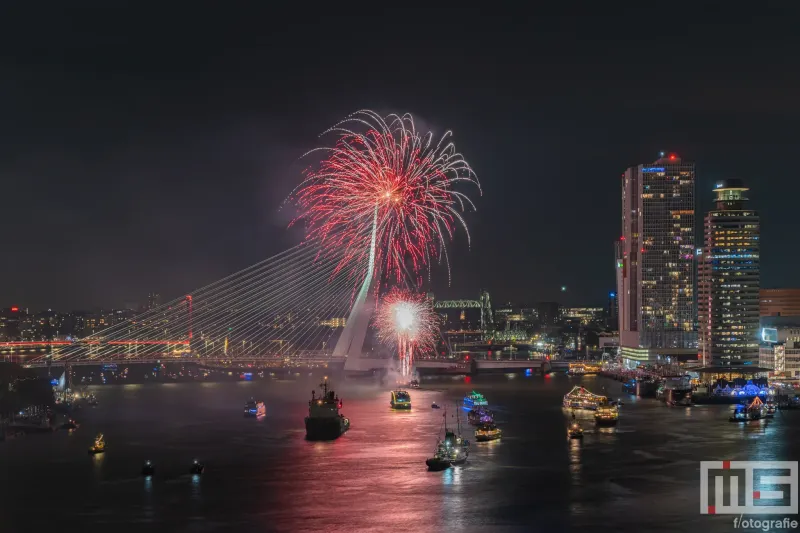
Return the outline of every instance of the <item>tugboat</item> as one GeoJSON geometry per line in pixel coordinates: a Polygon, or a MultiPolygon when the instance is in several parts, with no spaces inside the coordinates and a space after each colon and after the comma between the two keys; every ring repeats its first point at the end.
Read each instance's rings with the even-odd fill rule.
{"type": "Polygon", "coordinates": [[[429,471],[442,471],[451,467],[450,455],[443,442],[438,442],[433,456],[425,461],[429,471]]]}
{"type": "Polygon", "coordinates": [[[154,466],[151,462],[150,460],[146,460],[143,467],[142,468],[141,474],[144,476],[148,477],[154,475],[154,470],[155,472],[154,466]]]}
{"type": "Polygon", "coordinates": [[[440,407],[437,403],[433,402],[431,405],[431,408],[434,409],[440,409],[440,407]]]}
{"type": "Polygon", "coordinates": [[[410,381],[409,386],[412,388],[420,388],[420,384],[418,380],[416,379],[414,379],[410,381]]]}
{"type": "Polygon", "coordinates": [[[619,412],[616,407],[608,406],[600,406],[596,411],[594,415],[596,424],[603,426],[613,426],[617,424],[619,417],[619,412]]]}
{"type": "Polygon", "coordinates": [[[477,442],[485,442],[492,441],[500,439],[502,435],[502,431],[493,423],[484,423],[477,428],[475,432],[475,438],[477,442]]]}
{"type": "Polygon", "coordinates": [[[763,402],[757,397],[749,405],[741,404],[737,404],[732,415],[729,420],[732,422],[743,422],[756,421],[765,418],[768,410],[764,406],[763,402]]]}
{"type": "Polygon", "coordinates": [[[392,409],[411,409],[411,399],[409,393],[403,390],[396,390],[391,392],[390,405],[392,409]]]}
{"type": "Polygon", "coordinates": [[[244,417],[263,417],[266,413],[265,406],[264,402],[260,401],[256,401],[252,398],[245,404],[244,411],[244,417]]]}
{"type": "Polygon", "coordinates": [[[445,435],[444,440],[437,442],[437,446],[433,457],[426,460],[426,464],[430,471],[441,471],[453,466],[464,464],[467,460],[470,444],[468,440],[463,439],[460,435],[460,423],[456,424],[458,433],[447,428],[447,415],[446,411],[443,415],[445,435]]]}
{"type": "Polygon", "coordinates": [[[470,410],[476,407],[484,406],[488,406],[488,402],[483,395],[473,390],[471,393],[465,396],[463,402],[464,408],[470,410]]]}
{"type": "Polygon", "coordinates": [[[195,459],[190,469],[190,473],[194,475],[200,475],[204,473],[204,464],[199,462],[195,459]]]}
{"type": "Polygon", "coordinates": [[[106,445],[104,440],[104,436],[101,432],[96,438],[92,447],[90,447],[88,451],[89,455],[93,455],[101,453],[104,453],[106,445]]]}
{"type": "Polygon", "coordinates": [[[583,430],[579,424],[576,422],[572,424],[568,427],[567,435],[568,433],[568,438],[573,439],[583,439],[583,430]]]}
{"type": "Polygon", "coordinates": [[[307,440],[335,440],[350,428],[350,420],[339,413],[343,402],[336,396],[334,391],[328,391],[327,376],[320,386],[323,392],[320,396],[316,398],[316,392],[312,390],[312,397],[309,403],[309,415],[305,418],[306,436],[307,440]]]}

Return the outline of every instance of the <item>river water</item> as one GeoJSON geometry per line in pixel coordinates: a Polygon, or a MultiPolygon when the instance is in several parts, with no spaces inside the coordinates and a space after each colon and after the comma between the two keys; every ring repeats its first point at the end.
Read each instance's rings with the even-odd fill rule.
{"type": "Polygon", "coordinates": [[[318,380],[128,385],[95,387],[100,406],[78,412],[79,430],[28,436],[0,444],[0,470],[6,475],[0,489],[0,532],[59,530],[116,533],[124,531],[173,532],[259,531],[393,532],[462,531],[732,531],[732,517],[699,515],[699,460],[796,460],[800,435],[800,411],[779,412],[774,419],[745,426],[727,422],[729,406],[668,407],[654,400],[626,398],[618,427],[597,430],[588,414],[584,426],[589,429],[582,442],[567,440],[565,432],[570,416],[561,409],[561,396],[577,383],[593,391],[621,397],[620,384],[600,377],[495,377],[422,382],[423,388],[411,391],[414,408],[407,413],[389,410],[389,388],[334,380],[353,428],[338,441],[326,443],[305,442],[303,421],[310,392],[318,380]],[[473,387],[486,395],[504,432],[502,442],[474,443],[467,465],[438,473],[427,473],[424,461],[432,454],[441,425],[442,411],[429,408],[432,402],[453,406],[473,387]],[[251,395],[267,402],[267,416],[261,420],[243,418],[242,405],[251,395]],[[99,430],[107,436],[107,453],[90,458],[86,450],[99,430]],[[208,467],[202,478],[187,474],[192,458],[200,458],[208,467]],[[138,474],[146,458],[156,465],[156,475],[148,481],[138,474]]]}

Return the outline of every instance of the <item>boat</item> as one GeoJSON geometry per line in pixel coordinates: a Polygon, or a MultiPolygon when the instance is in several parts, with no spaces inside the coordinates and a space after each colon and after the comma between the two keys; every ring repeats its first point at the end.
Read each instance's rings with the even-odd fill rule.
{"type": "Polygon", "coordinates": [[[465,396],[463,402],[464,408],[468,409],[472,409],[475,407],[488,406],[488,402],[483,395],[473,390],[472,393],[465,396]]]}
{"type": "Polygon", "coordinates": [[[770,418],[774,417],[777,410],[777,406],[775,402],[771,401],[767,401],[765,405],[766,409],[766,417],[770,418]]]}
{"type": "Polygon", "coordinates": [[[597,425],[612,426],[617,424],[619,417],[619,410],[613,406],[599,406],[594,415],[595,421],[597,425]]]}
{"type": "Polygon", "coordinates": [[[434,409],[440,409],[440,407],[437,403],[433,402],[431,405],[431,408],[434,409]]]}
{"type": "Polygon", "coordinates": [[[313,390],[312,397],[309,403],[309,414],[305,419],[306,435],[307,440],[333,440],[338,438],[350,428],[350,420],[338,412],[342,406],[342,402],[333,391],[328,388],[327,376],[320,385],[322,393],[318,398],[313,390]]]}
{"type": "Polygon", "coordinates": [[[420,388],[420,384],[418,380],[414,379],[410,381],[409,386],[409,387],[414,388],[420,388]]]}
{"type": "Polygon", "coordinates": [[[411,409],[411,400],[410,395],[407,391],[401,390],[395,390],[391,392],[390,405],[392,409],[411,409]]]}
{"type": "Polygon", "coordinates": [[[450,468],[451,466],[450,456],[443,442],[439,442],[434,452],[434,456],[425,460],[429,471],[442,471],[450,468]]]}
{"type": "Polygon", "coordinates": [[[623,393],[634,395],[638,394],[637,393],[637,382],[635,379],[631,379],[623,383],[622,387],[623,393]]]}
{"type": "Polygon", "coordinates": [[[562,404],[565,408],[595,410],[602,405],[605,405],[609,402],[605,396],[597,395],[590,392],[582,386],[575,386],[571,391],[564,396],[562,404]]]}
{"type": "Polygon", "coordinates": [[[760,398],[756,397],[749,405],[743,404],[737,404],[732,415],[729,420],[732,422],[743,422],[756,421],[765,418],[767,414],[767,410],[760,398]]]}
{"type": "Polygon", "coordinates": [[[484,442],[496,440],[500,439],[502,436],[502,431],[493,423],[484,423],[479,426],[475,431],[475,438],[477,442],[484,442]]]}
{"type": "Polygon", "coordinates": [[[100,453],[104,453],[106,446],[102,432],[96,438],[93,445],[89,448],[88,453],[91,455],[99,454],[100,453]]]}
{"type": "Polygon", "coordinates": [[[69,419],[69,420],[63,423],[60,427],[61,429],[72,430],[79,428],[79,424],[72,419],[69,419]]]}
{"type": "Polygon", "coordinates": [[[568,427],[567,434],[570,439],[583,439],[583,430],[578,423],[573,423],[568,427]]]}
{"type": "Polygon", "coordinates": [[[244,405],[244,417],[261,417],[265,416],[266,412],[265,405],[263,401],[256,401],[252,398],[244,405]]]}
{"type": "Polygon", "coordinates": [[[146,460],[142,468],[141,473],[143,476],[147,476],[148,477],[154,475],[154,470],[155,472],[154,466],[151,462],[150,460],[146,460]]]}
{"type": "Polygon", "coordinates": [[[478,407],[471,410],[467,413],[468,422],[472,425],[479,425],[494,422],[493,415],[491,411],[483,407],[478,407]]]}
{"type": "Polygon", "coordinates": [[[190,469],[190,473],[195,475],[199,475],[204,473],[204,464],[199,462],[195,459],[190,469]]]}
{"type": "Polygon", "coordinates": [[[466,463],[468,457],[470,444],[468,440],[464,439],[460,436],[460,423],[458,420],[456,431],[451,430],[447,426],[447,412],[443,413],[444,429],[445,433],[444,440],[438,441],[433,457],[426,460],[426,464],[430,471],[441,471],[453,466],[461,465],[466,463]]]}

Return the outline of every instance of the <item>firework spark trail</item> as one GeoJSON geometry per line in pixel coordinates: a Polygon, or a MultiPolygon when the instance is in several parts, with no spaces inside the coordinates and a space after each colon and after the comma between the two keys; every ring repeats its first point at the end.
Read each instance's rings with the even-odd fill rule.
{"type": "Polygon", "coordinates": [[[384,296],[378,307],[375,319],[379,339],[384,343],[396,349],[401,362],[404,376],[408,376],[413,366],[414,353],[434,350],[439,332],[440,318],[434,311],[432,303],[427,300],[424,294],[415,293],[402,289],[393,288],[384,296]]]}
{"type": "Polygon", "coordinates": [[[421,272],[435,260],[444,260],[450,273],[446,242],[452,239],[457,226],[463,227],[469,240],[469,232],[462,213],[475,207],[469,197],[454,188],[465,181],[481,188],[476,175],[449,139],[452,133],[447,132],[435,143],[432,132],[422,135],[416,130],[411,114],[383,116],[362,109],[323,133],[339,136],[333,147],[314,149],[309,154],[322,150],[326,155],[318,167],[308,170],[305,178],[291,196],[302,212],[291,224],[302,222],[306,224],[308,238],[319,239],[325,250],[343,252],[339,270],[363,260],[369,253],[372,228],[376,226],[376,255],[377,279],[393,277],[400,282],[408,261],[418,284],[421,272]]]}

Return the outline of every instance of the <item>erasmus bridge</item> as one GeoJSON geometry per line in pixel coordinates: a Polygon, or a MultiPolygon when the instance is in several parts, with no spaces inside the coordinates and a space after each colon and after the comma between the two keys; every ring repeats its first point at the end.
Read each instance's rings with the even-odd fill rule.
{"type": "MultiPolygon", "coordinates": [[[[445,244],[459,226],[468,231],[462,213],[474,206],[468,197],[454,189],[464,181],[480,188],[475,174],[450,140],[450,131],[437,141],[431,133],[418,133],[410,114],[381,116],[371,111],[358,111],[324,133],[337,136],[331,147],[312,150],[323,154],[322,162],[308,170],[290,199],[300,213],[294,222],[306,227],[306,238],[301,244],[233,274],[94,334],[77,340],[50,342],[44,352],[34,350],[36,343],[0,343],[0,355],[30,366],[181,361],[211,364],[293,365],[344,362],[345,372],[371,372],[390,366],[389,359],[373,355],[386,350],[365,353],[365,340],[373,320],[381,290],[393,285],[415,290],[434,261],[445,263],[449,275],[449,260],[445,244]]],[[[406,330],[393,332],[405,343],[416,341],[412,317],[403,316],[397,326],[406,330]]]]}

